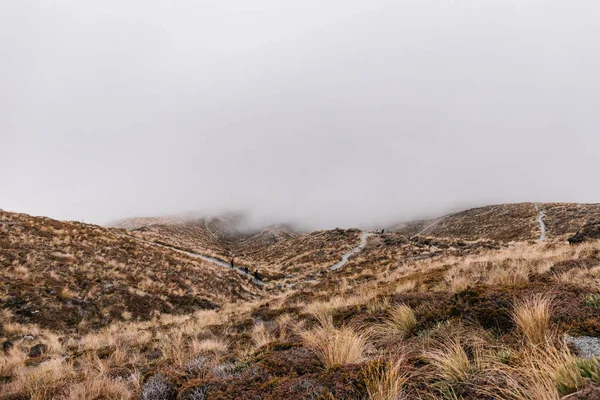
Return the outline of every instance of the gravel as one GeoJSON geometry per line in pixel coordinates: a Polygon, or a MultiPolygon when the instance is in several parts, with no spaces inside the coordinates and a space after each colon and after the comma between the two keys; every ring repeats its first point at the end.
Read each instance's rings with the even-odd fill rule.
{"type": "Polygon", "coordinates": [[[566,340],[567,344],[572,346],[576,349],[579,356],[587,358],[600,357],[600,338],[594,337],[583,336],[579,337],[574,337],[566,335],[566,340]]]}

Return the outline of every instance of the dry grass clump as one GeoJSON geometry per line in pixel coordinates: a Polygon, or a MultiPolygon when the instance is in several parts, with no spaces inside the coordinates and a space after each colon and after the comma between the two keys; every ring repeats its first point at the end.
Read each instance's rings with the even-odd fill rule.
{"type": "Polygon", "coordinates": [[[546,295],[540,293],[526,299],[516,302],[512,314],[513,318],[518,329],[531,344],[538,344],[544,342],[547,338],[550,332],[549,321],[550,323],[550,313],[551,299],[546,295]]]}
{"type": "Polygon", "coordinates": [[[278,327],[279,332],[278,339],[281,342],[285,341],[288,336],[289,332],[288,331],[290,327],[290,326],[293,322],[293,317],[289,314],[286,313],[281,315],[276,318],[276,322],[278,327]]]}
{"type": "Polygon", "coordinates": [[[571,284],[584,287],[588,287],[592,289],[596,290],[600,289],[600,266],[596,266],[591,268],[573,268],[568,271],[558,274],[554,275],[554,279],[560,283],[571,284]]]}
{"type": "Polygon", "coordinates": [[[67,394],[62,399],[67,400],[96,399],[116,400],[129,399],[133,394],[131,390],[126,383],[121,380],[117,380],[104,377],[97,377],[74,384],[70,387],[67,394]]]}
{"type": "Polygon", "coordinates": [[[391,309],[389,313],[389,318],[386,322],[386,325],[394,330],[404,337],[410,335],[414,330],[416,328],[417,322],[415,315],[413,311],[408,305],[400,304],[391,309]]]}
{"type": "Polygon", "coordinates": [[[335,328],[330,318],[319,327],[301,334],[305,346],[313,350],[317,355],[325,367],[329,368],[335,365],[343,365],[353,363],[357,363],[363,361],[365,352],[368,346],[368,340],[366,336],[356,331],[350,327],[335,328]]]}
{"type": "Polygon", "coordinates": [[[15,381],[10,384],[9,392],[26,394],[32,400],[43,400],[56,397],[56,393],[60,392],[69,382],[73,378],[74,372],[73,365],[69,362],[61,358],[54,358],[35,367],[27,367],[23,366],[17,373],[15,381]]]}
{"type": "Polygon", "coordinates": [[[417,287],[417,282],[413,280],[409,280],[399,284],[395,286],[395,293],[404,293],[412,291],[417,287]]]}
{"type": "Polygon", "coordinates": [[[223,340],[215,338],[211,338],[207,339],[199,340],[194,338],[190,343],[189,347],[192,354],[196,355],[203,352],[224,353],[228,350],[228,343],[223,340]]]}
{"type": "Polygon", "coordinates": [[[274,338],[272,334],[262,321],[254,324],[253,328],[251,332],[251,336],[254,344],[257,348],[259,348],[265,345],[274,341],[274,338]]]}
{"type": "Polygon", "coordinates": [[[9,376],[13,376],[20,366],[24,363],[28,356],[20,350],[16,345],[6,353],[2,354],[0,357],[0,376],[5,377],[9,376]]]}
{"type": "Polygon", "coordinates": [[[369,400],[399,400],[407,398],[403,390],[403,386],[409,380],[409,375],[406,370],[406,359],[404,355],[400,355],[393,361],[386,360],[370,364],[365,371],[365,384],[369,400]]]}
{"type": "Polygon", "coordinates": [[[482,351],[483,349],[480,344],[475,344],[472,348],[472,357],[470,357],[459,338],[447,336],[439,342],[437,348],[425,352],[425,356],[434,367],[438,376],[445,381],[455,383],[465,382],[475,373],[481,371],[483,363],[482,351]]]}
{"type": "Polygon", "coordinates": [[[494,366],[494,371],[501,379],[503,385],[486,385],[481,391],[496,398],[516,400],[528,400],[532,399],[549,400],[558,400],[569,394],[573,393],[582,388],[590,381],[600,383],[600,363],[596,360],[590,360],[580,359],[572,355],[564,342],[558,341],[554,338],[547,338],[542,342],[534,345],[526,344],[515,357],[516,361],[513,365],[498,364],[494,366]]]}
{"type": "Polygon", "coordinates": [[[367,311],[372,314],[376,314],[377,313],[387,311],[390,307],[391,306],[390,299],[389,297],[376,297],[367,303],[367,311]]]}
{"type": "Polygon", "coordinates": [[[66,286],[62,288],[59,294],[59,298],[63,300],[65,300],[72,299],[76,297],[76,294],[67,286],[66,286]]]}
{"type": "Polygon", "coordinates": [[[372,290],[365,289],[360,291],[359,293],[351,296],[337,296],[332,298],[327,301],[319,301],[308,304],[304,309],[305,312],[312,315],[320,321],[326,320],[338,309],[367,303],[377,296],[377,292],[372,290]]]}
{"type": "Polygon", "coordinates": [[[522,263],[518,263],[514,267],[504,268],[500,267],[496,267],[489,272],[487,279],[487,283],[491,285],[516,285],[528,282],[529,278],[529,273],[530,269],[526,264],[522,263]]]}
{"type": "Polygon", "coordinates": [[[409,336],[414,332],[417,325],[417,321],[413,310],[408,306],[404,304],[393,306],[388,312],[388,316],[383,324],[377,325],[373,328],[373,332],[376,336],[380,337],[385,341],[398,339],[403,339],[409,336]]]}

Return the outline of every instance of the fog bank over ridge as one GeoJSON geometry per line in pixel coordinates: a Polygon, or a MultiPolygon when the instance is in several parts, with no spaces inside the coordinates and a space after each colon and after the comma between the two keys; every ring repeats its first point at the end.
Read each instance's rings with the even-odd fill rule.
{"type": "Polygon", "coordinates": [[[600,126],[600,45],[600,2],[520,2],[348,1],[285,3],[268,0],[180,1],[172,5],[158,0],[56,1],[51,4],[10,0],[0,3],[0,108],[0,179],[0,209],[103,224],[134,216],[217,215],[226,211],[246,211],[255,224],[292,221],[310,229],[345,227],[377,227],[415,218],[432,217],[478,205],[532,201],[598,202],[600,189],[589,177],[597,170],[600,126]]]}

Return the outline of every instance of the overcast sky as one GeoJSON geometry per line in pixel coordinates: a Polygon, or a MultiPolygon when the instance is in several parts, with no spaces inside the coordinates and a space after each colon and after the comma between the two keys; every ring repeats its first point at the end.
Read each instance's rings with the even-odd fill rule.
{"type": "Polygon", "coordinates": [[[0,8],[0,209],[99,223],[126,217],[238,209],[252,210],[255,216],[308,221],[316,227],[356,226],[440,213],[464,206],[517,201],[599,202],[600,90],[600,2],[593,0],[354,1],[202,0],[2,0],[0,8]]]}

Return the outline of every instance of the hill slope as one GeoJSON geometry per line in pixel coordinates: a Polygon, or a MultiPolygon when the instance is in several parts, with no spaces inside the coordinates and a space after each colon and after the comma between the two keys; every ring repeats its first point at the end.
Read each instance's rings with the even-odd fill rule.
{"type": "Polygon", "coordinates": [[[186,313],[202,309],[213,309],[226,302],[255,299],[262,292],[239,275],[210,263],[167,249],[147,244],[124,235],[121,231],[75,222],[65,222],[22,214],[0,212],[0,303],[0,307],[13,313],[17,322],[29,322],[56,329],[72,328],[83,321],[93,327],[105,326],[114,320],[133,318],[148,319],[157,313],[186,313]]]}
{"type": "Polygon", "coordinates": [[[365,248],[336,271],[326,269],[347,249],[357,244],[360,230],[333,230],[290,236],[276,227],[241,240],[229,231],[214,232],[216,237],[227,236],[241,261],[249,260],[274,275],[283,273],[296,284],[277,290],[259,288],[225,268],[205,264],[178,251],[146,242],[144,238],[167,240],[172,224],[185,231],[179,234],[193,244],[194,236],[181,221],[154,221],[159,227],[132,232],[141,238],[131,238],[126,231],[3,212],[0,230],[0,298],[3,308],[0,317],[0,399],[246,399],[451,399],[591,399],[600,396],[600,362],[589,355],[600,356],[600,253],[597,240],[571,246],[562,238],[595,213],[595,207],[550,203],[540,204],[548,217],[548,229],[555,234],[542,243],[536,242],[535,207],[531,203],[470,210],[447,217],[458,225],[441,227],[436,238],[391,232],[369,236],[365,248]],[[504,221],[514,232],[496,226],[504,221]],[[475,231],[484,237],[467,240],[475,231]],[[509,243],[515,236],[526,240],[509,243]],[[478,228],[470,218],[484,224],[478,228]],[[37,316],[47,307],[44,318],[37,316]]]}
{"type": "MultiPolygon", "coordinates": [[[[409,236],[419,234],[424,236],[460,238],[467,240],[487,239],[505,241],[536,240],[540,235],[540,229],[536,219],[539,215],[534,203],[518,203],[487,206],[467,210],[428,220],[422,220],[398,224],[391,227],[393,231],[409,236]]],[[[544,221],[546,225],[548,238],[559,238],[563,239],[573,234],[586,223],[600,214],[600,204],[554,203],[537,203],[539,207],[544,213],[544,221]]]]}

